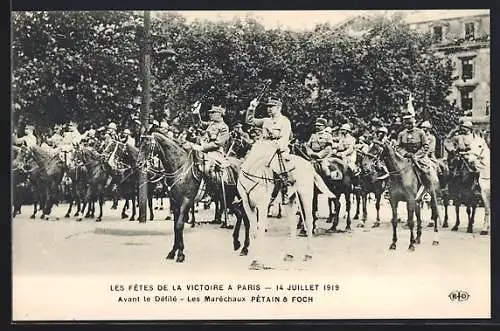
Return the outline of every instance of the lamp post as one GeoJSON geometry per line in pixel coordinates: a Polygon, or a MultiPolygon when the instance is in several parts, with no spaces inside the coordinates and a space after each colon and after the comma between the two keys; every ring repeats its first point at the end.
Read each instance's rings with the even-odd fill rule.
{"type": "MultiPolygon", "coordinates": [[[[150,104],[151,100],[150,87],[151,53],[152,47],[150,38],[151,22],[151,15],[150,11],[144,11],[144,25],[143,38],[141,42],[141,55],[140,64],[142,79],[142,99],[140,111],[140,120],[141,124],[140,135],[142,136],[148,133],[148,122],[150,111],[150,104]]],[[[139,157],[140,162],[145,165],[141,170],[139,174],[139,223],[146,223],[147,206],[148,194],[147,161],[144,154],[145,149],[141,147],[141,151],[139,157]]]]}

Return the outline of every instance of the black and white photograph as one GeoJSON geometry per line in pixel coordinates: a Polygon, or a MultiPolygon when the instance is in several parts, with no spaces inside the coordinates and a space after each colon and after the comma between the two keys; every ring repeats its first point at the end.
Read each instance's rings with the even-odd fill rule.
{"type": "Polygon", "coordinates": [[[490,9],[409,9],[405,10],[271,10],[12,11],[11,16],[11,197],[12,321],[33,321],[200,320],[487,319],[491,318],[490,143],[490,9]]]}

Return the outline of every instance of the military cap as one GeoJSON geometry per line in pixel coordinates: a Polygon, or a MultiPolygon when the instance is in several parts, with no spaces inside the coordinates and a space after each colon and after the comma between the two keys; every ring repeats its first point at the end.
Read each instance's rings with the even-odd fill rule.
{"type": "Polygon", "coordinates": [[[281,107],[282,105],[282,101],[277,99],[269,98],[265,104],[268,106],[277,106],[281,107]]]}
{"type": "Polygon", "coordinates": [[[221,106],[212,106],[212,107],[209,111],[209,113],[219,113],[224,114],[226,110],[226,109],[221,106]]]}

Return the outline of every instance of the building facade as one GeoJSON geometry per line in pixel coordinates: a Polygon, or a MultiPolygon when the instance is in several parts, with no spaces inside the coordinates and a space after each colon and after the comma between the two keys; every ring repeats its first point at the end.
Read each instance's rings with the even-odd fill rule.
{"type": "Polygon", "coordinates": [[[453,75],[454,81],[451,93],[449,97],[450,101],[463,111],[464,118],[472,121],[478,128],[489,129],[490,121],[490,99],[491,95],[490,84],[490,17],[489,10],[470,10],[464,11],[460,10],[438,11],[424,10],[426,11],[415,11],[406,16],[405,20],[411,28],[423,33],[430,33],[433,40],[432,52],[451,58],[453,65],[453,75]]]}

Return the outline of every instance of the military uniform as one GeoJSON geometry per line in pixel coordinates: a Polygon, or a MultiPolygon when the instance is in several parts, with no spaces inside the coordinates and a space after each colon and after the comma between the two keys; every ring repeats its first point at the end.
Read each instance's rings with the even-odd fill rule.
{"type": "Polygon", "coordinates": [[[355,148],[356,140],[350,133],[351,129],[349,124],[344,124],[339,130],[347,132],[343,135],[339,135],[339,139],[338,143],[334,143],[334,149],[336,150],[335,154],[339,157],[346,162],[346,163],[356,175],[357,172],[356,159],[357,154],[355,148]]]}
{"type": "Polygon", "coordinates": [[[230,137],[229,132],[229,127],[223,121],[217,122],[213,121],[205,124],[206,126],[205,135],[202,140],[204,144],[202,145],[205,152],[217,151],[224,154],[224,147],[227,143],[230,137]]]}
{"type": "Polygon", "coordinates": [[[331,143],[332,145],[332,136],[325,126],[327,121],[323,119],[318,119],[315,124],[324,128],[312,134],[307,144],[309,156],[315,161],[315,164],[319,164],[325,176],[330,176],[329,161],[329,157],[332,152],[331,143]]]}

